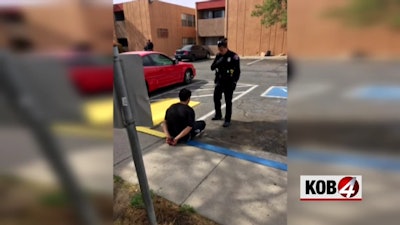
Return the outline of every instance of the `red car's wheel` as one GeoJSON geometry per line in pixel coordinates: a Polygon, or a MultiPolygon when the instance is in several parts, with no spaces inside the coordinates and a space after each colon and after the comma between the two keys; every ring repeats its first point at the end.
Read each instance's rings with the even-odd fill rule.
{"type": "Polygon", "coordinates": [[[187,84],[191,83],[191,82],[193,78],[193,72],[189,69],[188,68],[185,72],[184,77],[184,83],[187,84]]]}

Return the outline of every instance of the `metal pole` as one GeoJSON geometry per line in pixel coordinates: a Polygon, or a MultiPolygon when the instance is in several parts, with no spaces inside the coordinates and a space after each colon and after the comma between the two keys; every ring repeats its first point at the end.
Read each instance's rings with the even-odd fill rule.
{"type": "Polygon", "coordinates": [[[155,213],[150,193],[141,150],[140,144],[138,138],[135,122],[132,110],[131,105],[129,105],[127,88],[126,88],[124,80],[123,73],[121,65],[121,61],[118,56],[119,54],[118,49],[115,45],[114,50],[114,86],[117,96],[119,102],[122,109],[123,118],[125,126],[127,130],[128,135],[131,148],[132,155],[136,170],[140,187],[142,194],[148,217],[151,225],[157,225],[155,213]]]}
{"type": "Polygon", "coordinates": [[[55,171],[63,188],[73,205],[75,211],[81,220],[82,224],[89,225],[96,225],[100,224],[99,218],[93,207],[83,193],[71,171],[65,159],[65,156],[61,150],[62,150],[51,131],[42,109],[38,107],[31,95],[20,85],[23,81],[20,80],[18,75],[14,68],[7,64],[5,54],[0,52],[1,62],[3,71],[0,71],[0,80],[3,85],[2,87],[11,105],[15,110],[17,114],[28,127],[32,130],[35,137],[41,147],[42,152],[55,171]]]}

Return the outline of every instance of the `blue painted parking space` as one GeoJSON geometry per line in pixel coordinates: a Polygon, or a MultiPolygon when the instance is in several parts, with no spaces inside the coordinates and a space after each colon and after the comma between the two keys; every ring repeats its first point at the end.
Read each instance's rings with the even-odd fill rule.
{"type": "Polygon", "coordinates": [[[272,98],[287,99],[288,95],[287,91],[287,87],[285,86],[272,86],[266,90],[261,96],[263,97],[272,98]]]}
{"type": "Polygon", "coordinates": [[[399,172],[400,170],[400,163],[399,158],[382,158],[370,156],[351,154],[343,154],[332,152],[328,152],[321,150],[314,149],[314,150],[292,148],[288,148],[288,160],[311,162],[327,164],[336,165],[357,167],[359,168],[374,169],[379,170],[399,172]]]}
{"type": "Polygon", "coordinates": [[[186,143],[188,144],[188,145],[200,148],[201,149],[218,153],[233,157],[239,159],[247,161],[269,167],[284,171],[287,171],[287,164],[280,162],[275,161],[268,159],[258,157],[236,151],[229,149],[217,146],[204,143],[192,140],[186,143]]]}
{"type": "Polygon", "coordinates": [[[358,88],[352,92],[352,97],[354,98],[368,100],[400,100],[400,86],[386,86],[380,85],[382,86],[367,86],[358,88]]]}

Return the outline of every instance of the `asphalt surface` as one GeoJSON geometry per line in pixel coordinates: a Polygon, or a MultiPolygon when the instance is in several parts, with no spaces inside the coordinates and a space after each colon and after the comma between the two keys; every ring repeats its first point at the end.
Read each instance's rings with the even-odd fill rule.
{"type": "MultiPolygon", "coordinates": [[[[150,188],[162,196],[178,204],[188,204],[194,207],[198,213],[221,224],[237,225],[248,224],[258,225],[269,224],[286,224],[286,199],[287,173],[272,166],[261,165],[239,158],[204,150],[200,148],[183,144],[173,147],[166,145],[164,139],[142,133],[138,133],[150,188]]],[[[195,107],[196,119],[206,120],[207,126],[202,136],[195,139],[199,142],[212,145],[247,154],[251,156],[286,164],[286,142],[287,138],[286,117],[286,99],[268,98],[260,96],[271,86],[286,86],[286,61],[269,61],[241,60],[241,76],[234,94],[232,122],[231,126],[227,128],[222,127],[223,121],[211,121],[213,114],[214,106],[213,102],[214,74],[210,69],[211,60],[193,62],[198,74],[190,85],[176,85],[151,94],[150,101],[154,102],[170,98],[177,98],[179,90],[185,87],[192,91],[192,100],[201,102],[195,107]]],[[[122,129],[114,129],[114,174],[130,182],[137,183],[135,168],[133,163],[126,131],[122,129]]],[[[161,127],[152,128],[161,131],[161,127]]]]}
{"type": "MultiPolygon", "coordinates": [[[[241,76],[233,96],[233,110],[231,126],[228,128],[222,128],[223,121],[212,121],[214,107],[213,102],[214,76],[214,72],[210,70],[211,60],[207,60],[197,61],[193,63],[197,71],[197,75],[191,84],[183,86],[178,85],[158,91],[150,96],[151,101],[156,101],[168,98],[176,98],[180,89],[186,87],[192,91],[192,101],[200,101],[200,105],[195,107],[196,118],[205,120],[207,125],[205,132],[202,138],[203,142],[220,146],[239,151],[248,151],[248,150],[269,152],[282,155],[286,155],[287,119],[287,99],[267,98],[261,96],[270,86],[286,86],[286,77],[287,69],[285,60],[254,60],[246,59],[241,61],[241,76]]],[[[226,111],[222,109],[223,116],[226,111]]],[[[221,102],[224,104],[224,97],[221,102]]],[[[158,130],[162,130],[159,126],[158,130]]]]}

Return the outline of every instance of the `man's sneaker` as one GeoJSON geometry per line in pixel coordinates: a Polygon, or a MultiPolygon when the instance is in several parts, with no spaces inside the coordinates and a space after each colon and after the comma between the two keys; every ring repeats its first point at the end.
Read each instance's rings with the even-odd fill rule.
{"type": "Polygon", "coordinates": [[[205,130],[201,130],[196,136],[196,137],[201,138],[205,132],[205,130]]]}
{"type": "Polygon", "coordinates": [[[230,126],[230,122],[225,121],[223,125],[223,127],[229,127],[230,126]]]}
{"type": "Polygon", "coordinates": [[[216,120],[222,120],[222,117],[218,117],[216,116],[211,119],[213,120],[215,121],[216,120]]]}

